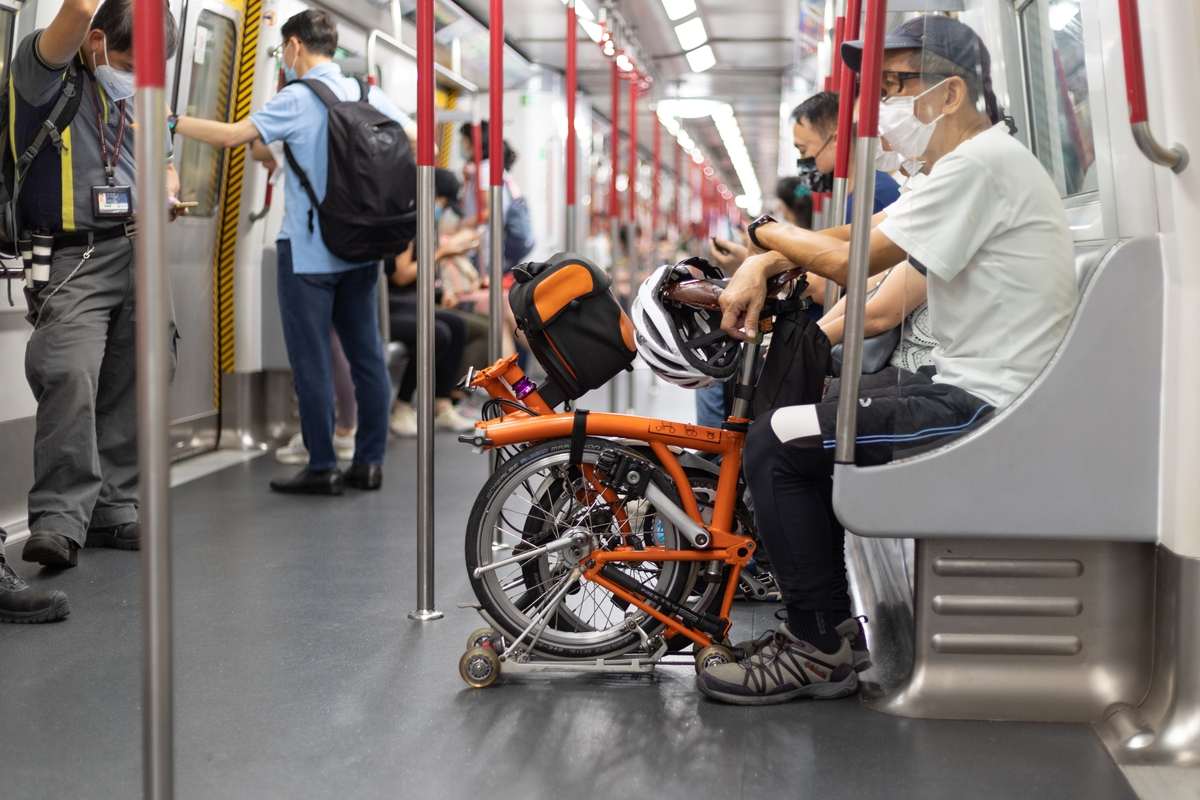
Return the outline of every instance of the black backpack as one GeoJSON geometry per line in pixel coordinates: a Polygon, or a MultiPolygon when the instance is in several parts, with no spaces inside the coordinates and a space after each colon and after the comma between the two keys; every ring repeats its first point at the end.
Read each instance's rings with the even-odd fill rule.
{"type": "Polygon", "coordinates": [[[319,216],[323,242],[332,254],[347,262],[362,263],[390,258],[405,251],[415,236],[416,220],[416,166],[411,144],[402,126],[368,103],[368,85],[359,79],[360,100],[342,102],[325,83],[314,78],[291,82],[303,84],[315,93],[328,110],[328,177],[325,198],[319,201],[308,178],[285,143],[285,156],[290,167],[299,179],[311,203],[308,216],[310,234],[313,229],[313,211],[319,216]]]}
{"type": "Polygon", "coordinates": [[[830,342],[814,319],[806,313],[802,298],[794,293],[791,298],[782,301],[775,317],[770,345],[758,379],[752,406],[754,417],[759,419],[775,408],[821,402],[830,359],[830,342]]]}

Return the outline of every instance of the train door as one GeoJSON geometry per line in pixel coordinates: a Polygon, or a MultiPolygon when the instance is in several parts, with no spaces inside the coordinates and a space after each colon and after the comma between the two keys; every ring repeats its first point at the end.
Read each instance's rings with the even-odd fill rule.
{"type": "MultiPolygon", "coordinates": [[[[218,230],[225,152],[209,145],[177,137],[175,144],[175,162],[181,181],[180,199],[197,203],[186,216],[174,221],[168,231],[168,253],[177,323],[180,331],[178,371],[172,389],[170,410],[175,457],[216,447],[220,409],[214,387],[214,349],[216,342],[213,320],[214,252],[218,230]]],[[[237,42],[239,15],[230,7],[214,0],[187,0],[182,11],[180,44],[175,72],[174,107],[178,114],[217,120],[228,119],[238,60],[237,42]]]]}

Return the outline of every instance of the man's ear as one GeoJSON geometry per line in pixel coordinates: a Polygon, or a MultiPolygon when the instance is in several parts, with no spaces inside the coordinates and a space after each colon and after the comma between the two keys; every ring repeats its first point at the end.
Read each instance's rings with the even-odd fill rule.
{"type": "Polygon", "coordinates": [[[943,107],[943,112],[947,115],[952,115],[956,112],[965,104],[969,104],[969,94],[965,80],[958,76],[952,76],[946,81],[947,92],[945,101],[943,107]]]}

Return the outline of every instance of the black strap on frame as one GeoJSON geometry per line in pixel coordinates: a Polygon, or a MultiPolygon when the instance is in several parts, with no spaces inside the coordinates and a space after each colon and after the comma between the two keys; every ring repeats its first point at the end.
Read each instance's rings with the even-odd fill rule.
{"type": "Polygon", "coordinates": [[[587,435],[586,431],[588,410],[577,409],[574,413],[570,446],[569,461],[572,480],[577,478],[582,474],[580,469],[583,459],[583,453],[587,435]]]}

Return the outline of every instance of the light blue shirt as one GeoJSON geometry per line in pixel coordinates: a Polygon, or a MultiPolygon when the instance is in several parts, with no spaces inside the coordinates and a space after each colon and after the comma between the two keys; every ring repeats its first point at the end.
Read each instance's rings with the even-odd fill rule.
{"type": "MultiPolygon", "coordinates": [[[[305,171],[318,198],[323,198],[326,190],[328,166],[328,111],[311,88],[300,85],[288,85],[250,118],[265,143],[281,141],[288,145],[300,167],[305,171]]],[[[278,238],[290,240],[294,272],[298,274],[330,274],[367,266],[342,260],[330,253],[322,240],[318,215],[313,213],[313,230],[309,230],[308,216],[311,203],[297,176],[285,166],[284,221],[278,238]]],[[[340,99],[348,101],[359,98],[360,91],[357,81],[342,75],[340,65],[330,62],[313,67],[304,75],[304,79],[315,78],[326,83],[340,99]]],[[[370,87],[368,101],[382,113],[406,126],[411,125],[412,120],[376,87],[370,87]]]]}

